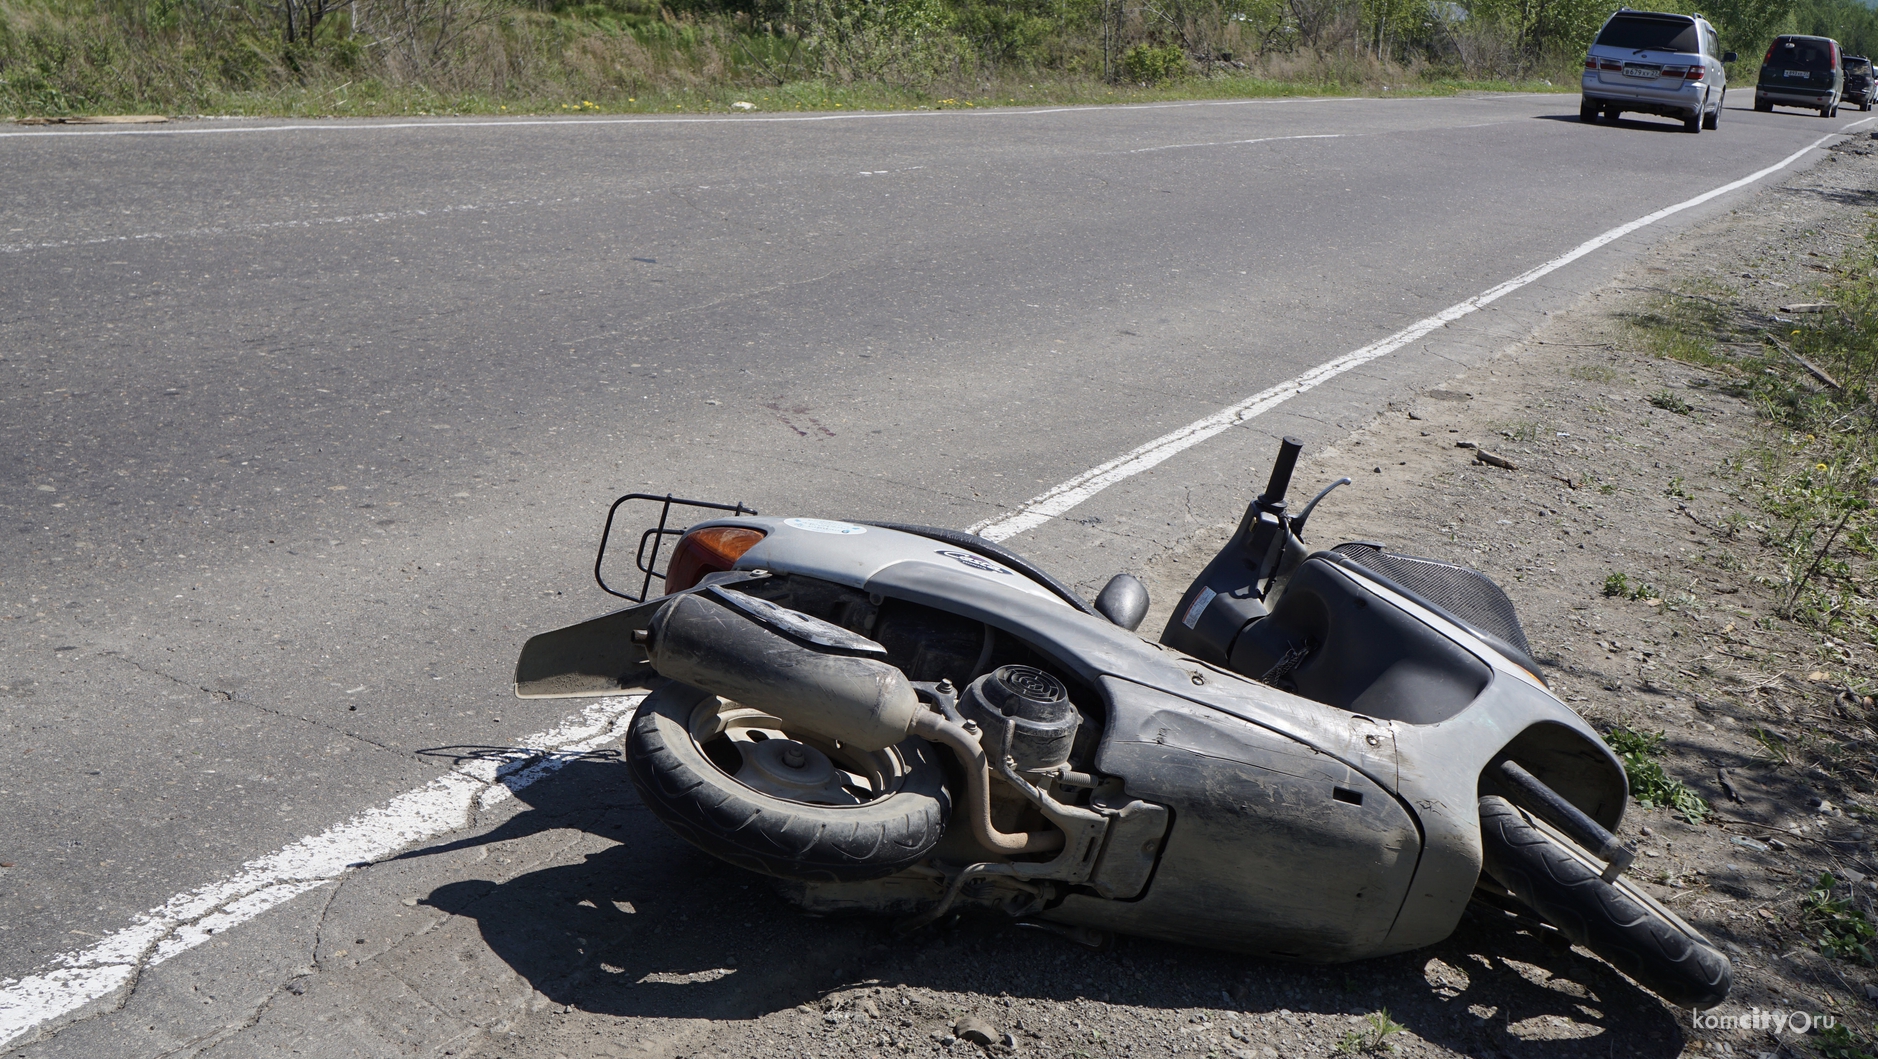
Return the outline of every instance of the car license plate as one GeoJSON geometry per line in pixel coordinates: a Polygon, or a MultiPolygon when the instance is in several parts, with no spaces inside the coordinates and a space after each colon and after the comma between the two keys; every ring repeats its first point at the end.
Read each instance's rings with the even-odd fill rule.
{"type": "Polygon", "coordinates": [[[1624,68],[1625,76],[1638,78],[1651,79],[1658,79],[1661,72],[1659,68],[1632,64],[1626,64],[1624,68]]]}
{"type": "Polygon", "coordinates": [[[1807,71],[1791,70],[1787,70],[1783,72],[1783,77],[1810,80],[1812,74],[1807,71]]]}

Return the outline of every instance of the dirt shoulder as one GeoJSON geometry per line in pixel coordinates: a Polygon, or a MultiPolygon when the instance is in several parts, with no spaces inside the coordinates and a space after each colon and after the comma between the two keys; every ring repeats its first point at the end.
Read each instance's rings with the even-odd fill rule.
{"type": "MultiPolygon", "coordinates": [[[[1698,825],[1668,808],[1632,809],[1622,835],[1641,850],[1634,873],[1737,961],[1737,990],[1720,1015],[1776,1010],[1830,1015],[1868,1039],[1878,1011],[1866,990],[1878,977],[1862,961],[1820,955],[1821,920],[1802,921],[1809,890],[1824,871],[1855,883],[1832,894],[1845,909],[1869,908],[1878,874],[1862,819],[1872,788],[1849,771],[1816,768],[1807,748],[1827,742],[1852,755],[1867,735],[1863,677],[1877,653],[1872,642],[1832,639],[1778,618],[1777,559],[1759,542],[1757,497],[1743,472],[1777,442],[1736,385],[1741,369],[1709,369],[1644,352],[1643,335],[1683,296],[1747,300],[1775,320],[1867,226],[1878,175],[1872,140],[1853,140],[1827,160],[1675,239],[1496,360],[1398,404],[1334,446],[1307,453],[1296,479],[1303,485],[1347,474],[1359,480],[1313,516],[1314,544],[1358,538],[1483,569],[1509,589],[1556,690],[1601,730],[1625,725],[1647,740],[1662,732],[1660,755],[1638,752],[1709,805],[1698,825]],[[1483,447],[1514,468],[1475,462],[1483,447]]],[[[973,1055],[1274,1057],[1383,1051],[1406,1056],[1629,1056],[1815,1054],[1831,1037],[1701,1027],[1594,959],[1490,910],[1475,908],[1447,942],[1402,956],[1337,967],[1308,967],[1122,938],[1104,952],[1004,923],[972,919],[907,940],[876,921],[807,920],[703,858],[662,850],[694,873],[689,915],[658,916],[649,934],[570,918],[565,981],[514,1023],[457,1049],[457,1055],[823,1056],[973,1055]],[[716,982],[709,1005],[651,997],[666,979],[625,972],[652,952],[697,954],[696,980],[716,982]],[[974,1018],[992,1044],[960,1039],[974,1018]]],[[[565,895],[619,886],[604,860],[627,849],[598,840],[560,855],[568,862],[512,881],[516,900],[581,911],[565,895]]],[[[1141,573],[1157,601],[1151,631],[1230,528],[1204,526],[1141,573]]],[[[600,835],[646,822],[624,802],[586,823],[550,822],[600,835]]],[[[547,961],[555,930],[513,943],[547,961]]]]}

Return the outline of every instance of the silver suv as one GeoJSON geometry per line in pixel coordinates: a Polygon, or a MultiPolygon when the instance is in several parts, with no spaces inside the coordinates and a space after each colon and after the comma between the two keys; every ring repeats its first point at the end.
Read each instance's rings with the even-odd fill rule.
{"type": "Polygon", "coordinates": [[[1726,73],[1722,63],[1735,61],[1735,52],[1721,52],[1715,29],[1701,16],[1621,10],[1606,21],[1588,52],[1582,79],[1581,121],[1595,122],[1600,114],[1614,123],[1623,112],[1638,112],[1679,119],[1690,133],[1717,128],[1726,90],[1726,73]]]}

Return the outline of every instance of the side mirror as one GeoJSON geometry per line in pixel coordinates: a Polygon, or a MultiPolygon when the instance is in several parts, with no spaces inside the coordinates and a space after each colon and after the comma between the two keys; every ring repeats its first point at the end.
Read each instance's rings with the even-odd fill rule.
{"type": "Polygon", "coordinates": [[[1722,59],[1723,63],[1732,63],[1737,61],[1738,57],[1737,52],[1729,51],[1723,54],[1722,59]]]}
{"type": "Polygon", "coordinates": [[[1148,591],[1140,581],[1130,574],[1122,573],[1114,576],[1099,594],[1093,604],[1096,611],[1117,625],[1130,631],[1137,630],[1147,614],[1150,603],[1148,591]]]}

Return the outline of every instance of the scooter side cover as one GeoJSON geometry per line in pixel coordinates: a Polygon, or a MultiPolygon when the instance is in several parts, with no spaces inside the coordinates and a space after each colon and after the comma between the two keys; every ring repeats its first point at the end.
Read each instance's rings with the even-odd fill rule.
{"type": "Polygon", "coordinates": [[[1151,885],[1138,902],[1105,901],[1073,894],[1049,917],[1149,937],[1316,962],[1340,962],[1373,955],[1383,948],[1414,875],[1422,842],[1414,818],[1392,794],[1343,761],[1259,725],[1126,681],[1106,678],[1102,683],[1113,713],[1096,762],[1100,771],[1125,777],[1127,794],[1170,807],[1174,820],[1151,885]]]}

